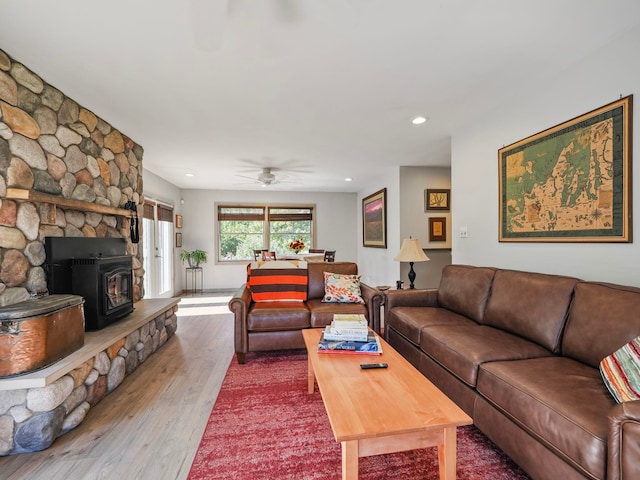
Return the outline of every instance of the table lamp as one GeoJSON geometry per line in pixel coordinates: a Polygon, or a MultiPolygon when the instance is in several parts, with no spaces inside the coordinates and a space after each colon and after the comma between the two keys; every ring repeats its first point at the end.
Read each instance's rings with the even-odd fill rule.
{"type": "Polygon", "coordinates": [[[410,270],[408,276],[410,283],[410,289],[415,289],[414,283],[416,276],[416,274],[413,269],[414,262],[422,262],[430,260],[421,247],[418,239],[414,239],[410,237],[409,239],[404,239],[400,251],[394,259],[395,261],[404,262],[409,262],[410,266],[410,270]]]}

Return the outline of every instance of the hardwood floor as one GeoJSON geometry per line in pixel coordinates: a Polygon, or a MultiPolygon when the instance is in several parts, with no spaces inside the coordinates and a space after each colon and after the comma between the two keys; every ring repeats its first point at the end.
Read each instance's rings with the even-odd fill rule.
{"type": "Polygon", "coordinates": [[[0,457],[0,480],[47,480],[140,479],[161,480],[186,479],[203,431],[233,354],[233,318],[226,306],[231,294],[220,293],[184,297],[180,302],[178,330],[173,338],[123,381],[118,388],[90,410],[82,424],[70,432],[57,439],[49,449],[39,452],[0,457]]]}

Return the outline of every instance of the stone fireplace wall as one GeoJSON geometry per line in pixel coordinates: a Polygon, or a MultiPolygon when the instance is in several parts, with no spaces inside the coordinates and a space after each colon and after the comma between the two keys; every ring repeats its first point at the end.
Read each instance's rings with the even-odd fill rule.
{"type": "Polygon", "coordinates": [[[139,218],[142,213],[142,147],[87,109],[65,95],[0,49],[0,306],[14,304],[46,290],[44,237],[48,236],[105,237],[127,238],[127,252],[133,256],[134,276],[134,302],[143,298],[142,245],[130,242],[129,216],[119,213],[101,213],[99,208],[86,209],[81,206],[89,204],[121,208],[130,200],[138,206],[139,218]],[[13,191],[36,192],[76,201],[72,207],[29,198],[24,199],[9,195],[13,191]]]}

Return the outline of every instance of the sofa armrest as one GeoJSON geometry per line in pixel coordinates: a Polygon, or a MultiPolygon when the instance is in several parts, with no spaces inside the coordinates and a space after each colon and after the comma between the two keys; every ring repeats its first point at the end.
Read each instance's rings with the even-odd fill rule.
{"type": "Polygon", "coordinates": [[[640,400],[621,403],[613,407],[609,416],[609,421],[607,480],[627,480],[640,478],[640,400]]]}
{"type": "Polygon", "coordinates": [[[237,355],[239,363],[245,363],[245,355],[248,351],[249,346],[248,341],[247,316],[252,302],[251,293],[244,283],[235,293],[228,304],[229,309],[234,315],[234,335],[235,351],[237,355]]]}
{"type": "Polygon", "coordinates": [[[380,333],[381,323],[381,308],[384,302],[384,293],[378,289],[365,284],[361,282],[361,293],[367,307],[369,321],[369,325],[375,332],[380,333]]]}
{"type": "Polygon", "coordinates": [[[385,307],[385,312],[397,306],[424,307],[434,307],[438,306],[437,294],[439,290],[435,289],[425,290],[409,289],[404,290],[386,290],[385,307]]]}

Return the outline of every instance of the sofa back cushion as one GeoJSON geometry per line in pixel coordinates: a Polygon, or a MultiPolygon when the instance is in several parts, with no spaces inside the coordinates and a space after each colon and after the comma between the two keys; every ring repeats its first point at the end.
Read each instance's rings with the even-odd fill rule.
{"type": "Polygon", "coordinates": [[[265,302],[292,301],[303,302],[307,300],[307,286],[308,280],[307,263],[303,261],[276,261],[251,262],[247,268],[247,287],[250,291],[254,302],[265,302]]]}
{"type": "Polygon", "coordinates": [[[509,270],[497,270],[493,279],[491,295],[486,308],[482,323],[508,331],[535,342],[555,353],[559,353],[562,334],[575,287],[579,280],[571,277],[509,270]]]}
{"type": "Polygon", "coordinates": [[[597,368],[601,360],[615,351],[619,348],[640,335],[640,288],[603,283],[589,282],[581,282],[576,287],[574,300],[571,306],[562,343],[562,354],[597,368]]]}
{"type": "Polygon", "coordinates": [[[325,293],[324,286],[324,272],[353,275],[357,275],[358,271],[358,267],[356,263],[352,262],[323,262],[319,263],[308,263],[308,299],[323,298],[325,293]]]}
{"type": "Polygon", "coordinates": [[[495,271],[493,268],[477,267],[462,265],[448,265],[443,268],[438,293],[438,305],[449,310],[467,317],[477,322],[481,320],[483,316],[487,300],[490,294],[491,286],[495,271]]]}

